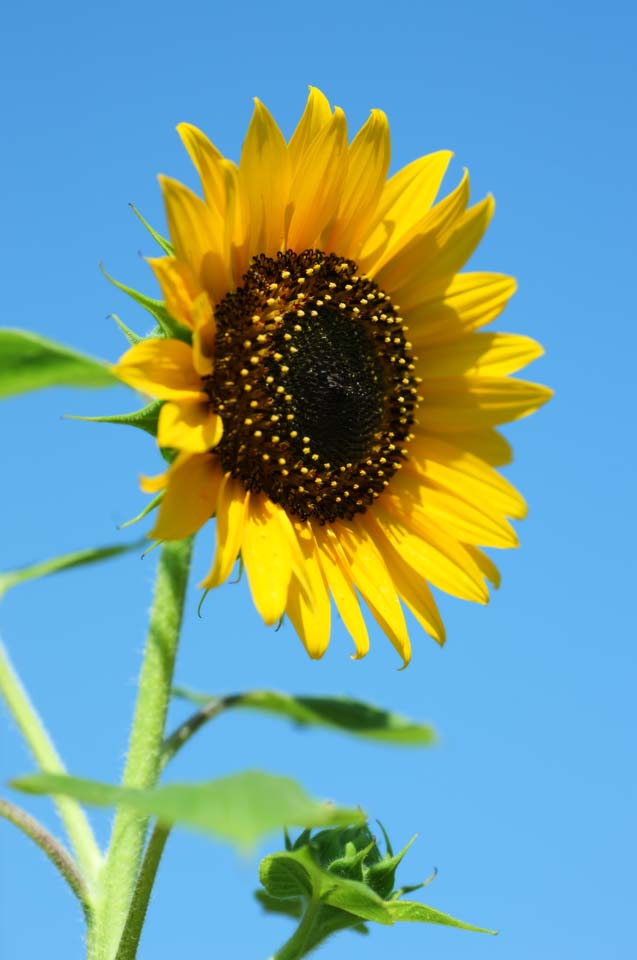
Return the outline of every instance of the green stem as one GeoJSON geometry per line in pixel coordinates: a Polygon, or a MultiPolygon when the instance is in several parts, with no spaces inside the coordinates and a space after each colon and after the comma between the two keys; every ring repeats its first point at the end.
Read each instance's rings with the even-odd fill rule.
{"type": "Polygon", "coordinates": [[[169,826],[157,823],[151,835],[145,853],[132,901],[115,960],[135,960],[142,930],[157,871],[170,830],[169,826]]]}
{"type": "Polygon", "coordinates": [[[0,799],[0,816],[16,826],[40,848],[58,870],[80,902],[88,924],[91,918],[91,911],[90,894],[83,877],[71,855],[61,842],[54,837],[49,832],[41,823],[20,807],[4,799],[0,799]]]}
{"type": "Polygon", "coordinates": [[[317,913],[320,907],[320,899],[313,897],[310,901],[300,923],[292,937],[274,954],[271,960],[299,960],[305,956],[308,940],[316,919],[317,913]]]}
{"type": "Polygon", "coordinates": [[[196,711],[173,731],[164,741],[161,753],[160,762],[162,771],[174,756],[200,728],[224,711],[240,703],[242,698],[241,694],[212,698],[200,709],[196,711]]]}
{"type": "MultiPolygon", "coordinates": [[[[185,540],[165,543],[161,550],[147,640],[122,785],[138,789],[151,788],[156,784],[160,771],[160,756],[180,631],[192,549],[192,537],[185,540]]],[[[140,867],[147,827],[147,819],[122,806],[116,813],[107,858],[104,866],[99,900],[96,906],[94,929],[88,943],[90,960],[114,960],[129,911],[140,867]]]]}
{"type": "MultiPolygon", "coordinates": [[[[66,773],[65,768],[41,719],[32,704],[20,680],[12,666],[4,646],[0,642],[0,690],[15,721],[41,770],[52,773],[66,773]]],[[[57,796],[54,800],[81,869],[89,887],[94,889],[102,864],[102,857],[85,813],[75,800],[57,796]]]]}

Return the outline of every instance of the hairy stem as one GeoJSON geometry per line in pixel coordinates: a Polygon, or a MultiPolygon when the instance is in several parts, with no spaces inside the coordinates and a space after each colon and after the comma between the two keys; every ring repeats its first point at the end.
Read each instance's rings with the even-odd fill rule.
{"type": "MultiPolygon", "coordinates": [[[[192,549],[192,537],[184,540],[165,543],[161,550],[147,640],[122,785],[140,789],[154,787],[160,772],[160,756],[180,631],[192,549]]],[[[96,910],[94,930],[89,942],[89,960],[112,960],[116,955],[131,904],[141,862],[148,820],[121,806],[116,813],[96,910]]]]}
{"type": "MultiPolygon", "coordinates": [[[[0,690],[15,721],[41,770],[51,773],[65,773],[66,770],[42,721],[32,704],[13,667],[4,646],[0,642],[0,690]]],[[[57,796],[54,800],[81,869],[89,888],[94,889],[102,864],[102,857],[86,815],[76,800],[57,796]]]]}
{"type": "Polygon", "coordinates": [[[305,956],[308,940],[316,919],[317,912],[320,906],[320,899],[313,897],[308,904],[300,923],[293,935],[273,956],[270,960],[299,960],[305,956]]]}
{"type": "Polygon", "coordinates": [[[20,807],[4,799],[0,799],[0,816],[15,825],[26,835],[42,850],[57,869],[79,900],[88,923],[91,918],[91,897],[84,879],[71,855],[61,842],[54,837],[41,823],[20,807]]]}
{"type": "Polygon", "coordinates": [[[145,918],[157,871],[170,830],[169,826],[157,823],[154,828],[149,840],[142,863],[137,883],[115,960],[135,960],[145,918]]]}

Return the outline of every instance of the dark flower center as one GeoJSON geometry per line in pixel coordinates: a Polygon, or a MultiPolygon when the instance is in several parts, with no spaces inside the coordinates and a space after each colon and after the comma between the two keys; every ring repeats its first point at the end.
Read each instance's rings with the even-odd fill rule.
{"type": "Polygon", "coordinates": [[[215,371],[206,381],[207,393],[224,421],[224,436],[215,451],[225,468],[253,492],[265,491],[274,502],[281,503],[290,515],[330,522],[364,512],[389,482],[405,454],[402,447],[410,431],[416,399],[416,380],[402,321],[388,297],[371,280],[357,276],[355,263],[311,249],[300,254],[289,251],[272,259],[261,255],[254,260],[237,291],[227,295],[216,309],[215,371]]]}
{"type": "MultiPolygon", "coordinates": [[[[310,437],[313,450],[322,462],[326,461],[337,468],[350,462],[357,462],[367,456],[383,423],[385,384],[384,370],[369,331],[355,323],[337,308],[323,306],[297,330],[294,322],[285,321],[281,329],[291,328],[289,346],[294,346],[298,351],[287,375],[287,385],[292,396],[292,405],[299,434],[310,437]]],[[[297,450],[302,456],[302,446],[297,450]]]]}

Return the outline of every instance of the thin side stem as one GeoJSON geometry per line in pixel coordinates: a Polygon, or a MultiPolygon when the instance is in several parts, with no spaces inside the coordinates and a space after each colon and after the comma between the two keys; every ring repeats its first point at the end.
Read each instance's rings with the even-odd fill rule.
{"type": "Polygon", "coordinates": [[[71,855],[61,842],[54,837],[41,823],[20,807],[4,799],[0,799],[0,816],[16,826],[42,850],[66,881],[73,892],[79,900],[88,924],[91,918],[91,897],[83,877],[71,855]]]}
{"type": "Polygon", "coordinates": [[[320,904],[320,898],[312,898],[308,905],[301,921],[295,932],[292,936],[273,956],[270,960],[298,960],[305,956],[305,951],[309,937],[313,927],[320,904]]]}
{"type": "Polygon", "coordinates": [[[139,943],[157,871],[170,830],[169,826],[157,823],[151,834],[145,853],[129,912],[115,960],[135,960],[139,943]]]}
{"type": "Polygon", "coordinates": [[[237,705],[242,699],[241,693],[222,697],[211,698],[209,702],[205,704],[177,727],[164,741],[161,753],[160,762],[162,771],[175,755],[190,739],[200,728],[225,710],[237,705]]]}
{"type": "MultiPolygon", "coordinates": [[[[4,646],[0,642],[0,688],[9,710],[41,770],[52,773],[66,773],[65,767],[41,719],[36,711],[10,661],[4,646]]],[[[63,797],[53,798],[84,876],[90,888],[94,888],[102,865],[102,856],[87,818],[80,805],[74,799],[63,797]]]]}
{"type": "MultiPolygon", "coordinates": [[[[160,755],[176,657],[191,558],[192,537],[184,540],[165,543],[161,550],[147,640],[122,785],[141,789],[154,787],[160,772],[160,755]]],[[[121,807],[116,812],[108,853],[103,872],[100,896],[96,907],[94,928],[89,943],[89,960],[112,960],[116,955],[131,903],[141,862],[148,821],[129,809],[121,807]]]]}

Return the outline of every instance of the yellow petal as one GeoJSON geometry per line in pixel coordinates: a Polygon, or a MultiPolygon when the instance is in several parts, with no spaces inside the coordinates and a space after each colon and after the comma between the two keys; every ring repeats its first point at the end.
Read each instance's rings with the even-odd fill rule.
{"type": "Polygon", "coordinates": [[[433,585],[454,596],[482,604],[488,602],[488,595],[477,567],[464,548],[428,517],[414,508],[408,509],[403,502],[398,503],[392,498],[383,498],[383,506],[375,505],[375,515],[395,548],[412,568],[433,585]]]}
{"type": "Polygon", "coordinates": [[[240,550],[244,529],[246,512],[249,495],[240,482],[225,474],[220,481],[216,511],[216,551],[212,567],[205,579],[201,582],[200,587],[204,589],[211,589],[226,581],[232,570],[240,550]]]}
{"type": "Polygon", "coordinates": [[[495,516],[501,514],[520,520],[526,513],[526,504],[519,492],[502,476],[484,461],[463,449],[429,435],[425,436],[416,432],[410,443],[406,469],[415,469],[438,486],[462,497],[485,512],[494,511],[495,516]]]}
{"type": "Polygon", "coordinates": [[[280,509],[277,515],[277,519],[284,536],[287,541],[293,573],[310,598],[312,593],[312,581],[308,573],[308,569],[298,532],[297,526],[290,518],[284,510],[280,509]]]}
{"type": "Polygon", "coordinates": [[[495,589],[499,588],[501,581],[501,576],[499,571],[489,557],[485,555],[482,551],[475,547],[468,544],[464,546],[473,558],[476,564],[495,589]]]}
{"type": "Polygon", "coordinates": [[[474,504],[427,479],[404,469],[393,481],[390,489],[383,498],[383,503],[391,501],[396,507],[395,513],[403,512],[408,517],[412,511],[415,516],[428,518],[458,541],[497,548],[509,548],[519,545],[516,533],[502,514],[495,516],[493,510],[484,511],[474,504]],[[400,508],[400,497],[405,494],[411,498],[411,503],[400,508]]]}
{"type": "MultiPolygon", "coordinates": [[[[511,463],[514,455],[510,444],[494,427],[482,430],[454,433],[453,438],[454,446],[458,449],[474,455],[492,466],[501,466],[511,463]]],[[[415,432],[421,434],[420,429],[415,432]]],[[[427,434],[422,434],[425,439],[427,434]]]]}
{"type": "Polygon", "coordinates": [[[223,432],[223,424],[221,418],[211,407],[208,401],[181,401],[164,403],[160,411],[158,425],[157,440],[159,447],[172,447],[194,453],[202,453],[213,448],[220,442],[223,432]]]}
{"type": "Polygon", "coordinates": [[[239,172],[235,164],[224,160],[223,169],[225,180],[226,202],[226,212],[224,218],[224,249],[229,250],[231,272],[233,280],[231,290],[241,285],[241,279],[247,270],[252,254],[249,248],[249,226],[250,214],[246,198],[241,190],[239,172]]]}
{"type": "Polygon", "coordinates": [[[390,161],[390,139],[389,126],[385,114],[379,110],[372,110],[370,118],[357,134],[348,151],[348,165],[337,215],[324,248],[328,253],[333,251],[342,256],[358,260],[362,239],[368,229],[369,222],[376,209],[383,190],[390,161]]]}
{"type": "Polygon", "coordinates": [[[394,585],[383,558],[364,525],[356,522],[338,522],[338,539],[348,564],[351,578],[364,599],[374,617],[396,649],[406,666],[411,657],[411,647],[403,614],[394,585]]]}
{"type": "Polygon", "coordinates": [[[552,392],[549,388],[531,382],[500,377],[466,376],[462,377],[444,377],[428,379],[421,386],[423,400],[418,409],[418,423],[426,430],[443,433],[480,429],[520,419],[535,411],[550,399],[552,392]]]}
{"type": "Polygon", "coordinates": [[[244,143],[239,168],[239,179],[249,215],[249,236],[248,245],[251,256],[260,253],[272,256],[281,249],[284,234],[283,219],[289,186],[289,161],[286,144],[281,132],[270,114],[259,100],[255,98],[255,109],[244,143]]]}
{"type": "Polygon", "coordinates": [[[168,471],[151,477],[143,475],[140,478],[140,487],[142,491],[149,494],[153,493],[157,493],[165,489],[168,482],[168,471]]]}
{"type": "Polygon", "coordinates": [[[225,216],[226,206],[225,179],[223,169],[225,159],[220,152],[200,130],[194,126],[187,123],[180,123],[176,128],[200,177],[206,203],[217,210],[221,216],[225,216]]]}
{"type": "Polygon", "coordinates": [[[314,531],[322,569],[333,598],[344,623],[354,642],[356,653],[353,659],[359,659],[367,654],[369,647],[369,637],[358,599],[350,578],[347,564],[340,551],[337,539],[327,525],[323,527],[316,525],[314,531]]]}
{"type": "Polygon", "coordinates": [[[189,266],[196,280],[218,303],[231,287],[231,276],[229,268],[229,251],[224,246],[224,230],[223,219],[188,188],[171,178],[160,176],[169,230],[177,258],[189,266]]]}
{"type": "Polygon", "coordinates": [[[322,128],[328,124],[332,116],[332,112],[329,102],[323,93],[315,87],[310,86],[305,110],[289,142],[288,149],[292,177],[296,172],[300,162],[311,144],[322,128]]]}
{"type": "Polygon", "coordinates": [[[264,494],[250,496],[242,542],[241,552],[255,606],[267,625],[275,625],[285,610],[292,567],[289,541],[278,517],[284,512],[264,494]]]}
{"type": "Polygon", "coordinates": [[[204,292],[197,297],[193,303],[191,313],[193,330],[193,361],[195,368],[201,377],[209,376],[212,372],[216,332],[216,323],[212,306],[208,294],[204,292]]]}
{"type": "Polygon", "coordinates": [[[296,576],[291,579],[286,611],[309,655],[315,660],[322,657],[329,643],[330,635],[331,610],[328,591],[311,525],[307,522],[298,522],[294,525],[305,562],[305,571],[311,587],[308,591],[296,576]]]}
{"type": "Polygon", "coordinates": [[[385,559],[398,593],[426,632],[442,646],[446,638],[445,629],[436,604],[426,582],[404,559],[387,536],[382,526],[375,518],[372,512],[368,512],[363,519],[380,552],[385,559]]]}
{"type": "Polygon", "coordinates": [[[193,355],[192,348],[182,341],[170,339],[147,339],[133,346],[123,355],[113,369],[117,376],[127,384],[158,399],[190,400],[203,399],[202,383],[193,366],[193,355]]]}
{"type": "Polygon", "coordinates": [[[422,287],[416,291],[415,303],[402,299],[401,308],[409,323],[409,338],[413,342],[416,353],[433,342],[456,339],[491,322],[502,312],[516,289],[516,281],[512,278],[499,273],[459,273],[450,279],[422,287]]]}
{"type": "Polygon", "coordinates": [[[208,454],[193,454],[181,452],[168,470],[167,487],[159,509],[156,525],[150,535],[155,540],[178,540],[190,535],[200,529],[215,512],[221,477],[221,472],[217,459],[208,454]]]}
{"type": "Polygon", "coordinates": [[[424,269],[437,258],[451,231],[462,220],[470,197],[469,177],[465,169],[461,182],[451,193],[437,204],[406,233],[402,234],[399,241],[392,243],[370,271],[382,289],[391,294],[395,302],[404,308],[404,300],[400,296],[404,287],[415,277],[421,277],[424,269]]]}
{"type": "Polygon", "coordinates": [[[286,213],[286,246],[297,251],[316,246],[321,232],[330,225],[336,215],[347,170],[347,128],[345,114],[337,107],[335,113],[314,139],[302,157],[291,185],[286,213]]]}
{"type": "Polygon", "coordinates": [[[146,258],[152,269],[160,286],[167,311],[177,320],[188,327],[192,328],[191,309],[193,301],[200,291],[199,287],[190,268],[187,264],[172,257],[163,257],[159,258],[146,258]]]}
{"type": "Polygon", "coordinates": [[[414,233],[433,203],[452,156],[450,151],[440,151],[414,161],[394,175],[385,185],[374,218],[375,223],[369,231],[358,262],[362,272],[372,274],[380,265],[381,255],[385,259],[390,256],[400,244],[404,244],[414,233]]]}
{"type": "Polygon", "coordinates": [[[466,264],[481,240],[491,220],[495,206],[493,197],[489,195],[484,200],[467,210],[452,223],[446,224],[444,230],[438,234],[438,249],[428,251],[419,264],[412,255],[400,275],[395,271],[396,280],[391,286],[381,283],[382,288],[391,293],[394,300],[400,304],[402,309],[407,312],[410,305],[417,302],[428,285],[452,277],[466,264]]]}
{"type": "Polygon", "coordinates": [[[422,350],[416,364],[416,374],[423,378],[441,377],[461,375],[479,375],[499,377],[514,373],[542,355],[544,351],[540,344],[528,337],[503,333],[474,334],[452,341],[430,346],[422,350]]]}

